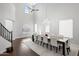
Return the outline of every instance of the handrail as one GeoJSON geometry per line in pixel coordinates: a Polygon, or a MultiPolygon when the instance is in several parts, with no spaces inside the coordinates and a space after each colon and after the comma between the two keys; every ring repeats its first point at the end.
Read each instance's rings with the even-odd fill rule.
{"type": "Polygon", "coordinates": [[[8,30],[0,23],[3,28],[4,28],[9,32],[11,31],[8,30]]]}
{"type": "Polygon", "coordinates": [[[0,36],[1,36],[7,40],[11,42],[12,42],[12,32],[11,32],[8,30],[0,23],[0,36]]]}

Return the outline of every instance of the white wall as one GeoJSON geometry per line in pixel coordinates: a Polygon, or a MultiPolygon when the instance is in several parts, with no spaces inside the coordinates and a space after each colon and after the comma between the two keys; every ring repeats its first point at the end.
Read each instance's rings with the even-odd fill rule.
{"type": "Polygon", "coordinates": [[[3,25],[4,24],[4,20],[8,19],[14,21],[15,21],[15,8],[13,4],[4,3],[0,3],[0,23],[1,21],[3,25]]]}
{"type": "MultiPolygon", "coordinates": [[[[16,33],[17,33],[16,37],[27,37],[28,35],[27,34],[29,33],[23,34],[23,29],[22,29],[24,24],[27,24],[30,28],[29,34],[32,34],[33,30],[33,14],[32,13],[30,14],[25,14],[24,11],[24,5],[26,4],[22,3],[17,3],[15,4],[16,12],[15,10],[16,15],[15,13],[16,19],[16,26],[17,24],[16,29],[17,27],[16,33]]],[[[27,30],[27,32],[28,32],[28,31],[27,30]]]]}
{"type": "MultiPolygon", "coordinates": [[[[5,20],[9,20],[13,21],[14,24],[15,18],[15,8],[14,4],[8,3],[10,4],[6,3],[0,3],[0,21],[5,27],[5,20]]],[[[13,30],[13,32],[14,32],[14,31],[13,30]]],[[[13,34],[13,36],[14,36],[14,35],[13,34]]]]}
{"type": "MultiPolygon", "coordinates": [[[[31,13],[31,14],[26,14],[24,13],[24,3],[14,3],[13,5],[12,3],[0,3],[0,21],[5,26],[5,21],[6,19],[9,19],[9,20],[13,21],[13,40],[17,38],[20,38],[20,37],[27,37],[27,35],[29,33],[29,36],[31,36],[31,34],[33,33],[33,14],[31,13]],[[27,31],[28,33],[26,33],[24,36],[22,32],[23,31],[22,27],[23,27],[23,24],[26,24],[29,25],[30,28],[30,31],[29,32],[27,31]]],[[[11,45],[11,44],[7,44],[8,41],[4,41],[4,40],[2,40],[3,38],[0,37],[1,40],[0,41],[0,43],[1,43],[0,45],[0,49],[4,49],[5,47],[7,48],[7,45],[11,45]],[[2,42],[5,42],[2,44],[2,42]],[[3,46],[2,48],[1,46],[3,46]],[[2,44],[2,45],[1,44],[2,44]],[[4,46],[3,45],[4,45],[4,46]]],[[[1,51],[1,50],[0,51],[1,51]]]]}
{"type": "MultiPolygon", "coordinates": [[[[5,27],[5,20],[9,19],[10,20],[14,22],[15,20],[15,8],[13,4],[4,3],[0,3],[0,21],[5,27]]],[[[12,46],[10,45],[12,44],[0,36],[0,52],[6,51],[5,50],[5,48],[12,46]]]]}
{"type": "MultiPolygon", "coordinates": [[[[23,37],[22,29],[24,23],[25,24],[29,25],[30,29],[30,32],[28,33],[32,34],[33,30],[33,13],[29,14],[25,14],[24,11],[24,5],[26,4],[22,3],[12,3],[14,4],[10,3],[1,3],[0,6],[0,22],[5,26],[4,20],[7,19],[14,21],[13,22],[13,39],[20,37],[23,37]]],[[[27,36],[27,34],[23,35],[26,36],[27,36]]]]}
{"type": "MultiPolygon", "coordinates": [[[[39,11],[35,12],[35,18],[36,22],[39,26],[39,27],[44,25],[42,25],[43,21],[45,21],[47,18],[50,22],[50,32],[56,34],[60,33],[59,32],[59,20],[73,19],[73,37],[72,42],[75,44],[79,44],[79,4],[57,4],[53,3],[55,4],[51,3],[46,3],[48,4],[44,3],[46,4],[37,4],[35,8],[39,9],[39,11]]],[[[44,26],[42,29],[42,32],[44,32],[44,26]]]]}

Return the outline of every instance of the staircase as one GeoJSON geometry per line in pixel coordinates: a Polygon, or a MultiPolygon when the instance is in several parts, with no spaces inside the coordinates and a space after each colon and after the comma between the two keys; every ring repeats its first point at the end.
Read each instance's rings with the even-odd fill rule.
{"type": "MultiPolygon", "coordinates": [[[[0,36],[5,39],[2,41],[8,42],[7,41],[12,44],[9,46],[11,47],[7,47],[5,52],[6,54],[12,52],[13,51],[13,47],[12,36],[12,32],[11,32],[5,28],[2,24],[1,22],[0,25],[0,36]]],[[[6,44],[4,42],[2,43],[6,44]]],[[[5,45],[0,45],[3,46],[5,45]]],[[[0,38],[0,40],[1,40],[1,39],[0,38]]],[[[0,47],[0,49],[1,49],[1,48],[0,47]]],[[[3,52],[3,54],[4,54],[4,53],[3,52]]]]}

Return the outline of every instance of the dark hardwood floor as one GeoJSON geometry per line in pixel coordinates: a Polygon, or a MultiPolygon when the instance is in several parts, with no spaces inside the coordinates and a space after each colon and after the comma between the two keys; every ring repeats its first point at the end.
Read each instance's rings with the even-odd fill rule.
{"type": "Polygon", "coordinates": [[[6,53],[2,54],[2,56],[40,56],[32,50],[27,46],[26,47],[23,43],[22,45],[22,40],[25,40],[23,39],[16,39],[13,41],[13,45],[14,49],[13,52],[8,54],[6,53]]]}

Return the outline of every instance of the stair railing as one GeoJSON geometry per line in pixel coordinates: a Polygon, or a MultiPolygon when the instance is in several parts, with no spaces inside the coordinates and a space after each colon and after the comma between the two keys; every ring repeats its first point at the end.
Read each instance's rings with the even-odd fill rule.
{"type": "Polygon", "coordinates": [[[11,49],[13,49],[12,38],[13,34],[12,36],[12,30],[11,33],[8,29],[7,31],[7,27],[6,29],[0,22],[0,36],[2,36],[2,37],[10,42],[11,42],[11,49]]]}

